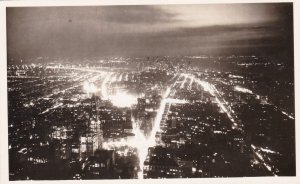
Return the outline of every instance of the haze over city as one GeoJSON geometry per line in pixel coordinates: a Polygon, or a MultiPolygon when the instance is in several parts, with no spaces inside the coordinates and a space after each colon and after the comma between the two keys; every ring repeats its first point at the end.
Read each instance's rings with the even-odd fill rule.
{"type": "Polygon", "coordinates": [[[263,55],[283,53],[293,48],[293,33],[289,30],[293,30],[292,6],[288,3],[279,3],[277,4],[236,4],[178,5],[135,6],[111,6],[79,7],[43,7],[7,8],[8,57],[54,56],[61,57],[112,56],[131,56],[200,55],[223,54],[227,55],[234,54],[256,54],[263,55]]]}
{"type": "Polygon", "coordinates": [[[101,179],[196,178],[278,176],[296,176],[295,151],[295,111],[293,41],[293,3],[256,3],[254,4],[229,4],[106,6],[54,7],[7,7],[7,68],[9,180],[78,180],[101,179]]]}

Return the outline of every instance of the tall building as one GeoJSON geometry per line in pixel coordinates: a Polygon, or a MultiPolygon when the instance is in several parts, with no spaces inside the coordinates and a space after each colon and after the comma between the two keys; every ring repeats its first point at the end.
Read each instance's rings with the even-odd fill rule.
{"type": "Polygon", "coordinates": [[[176,119],[172,119],[172,122],[171,127],[174,129],[176,129],[177,121],[176,119]]]}
{"type": "Polygon", "coordinates": [[[94,94],[93,95],[90,100],[90,104],[91,108],[90,109],[90,113],[87,127],[85,133],[86,134],[82,136],[80,140],[81,147],[80,148],[80,153],[82,159],[85,155],[85,157],[89,157],[93,155],[96,150],[102,148],[103,138],[103,133],[101,121],[99,119],[98,109],[98,105],[100,102],[100,98],[94,94]]]}
{"type": "Polygon", "coordinates": [[[137,107],[138,111],[142,111],[141,112],[145,111],[146,105],[146,99],[144,98],[138,98],[138,102],[137,107]]]}
{"type": "Polygon", "coordinates": [[[99,149],[95,151],[94,156],[90,156],[84,164],[83,171],[83,178],[88,179],[113,179],[115,176],[114,171],[115,159],[115,155],[114,150],[103,150],[99,149]]]}
{"type": "Polygon", "coordinates": [[[149,148],[148,152],[148,156],[144,163],[144,178],[179,178],[181,175],[182,171],[179,166],[179,165],[174,157],[170,151],[166,148],[165,148],[158,146],[159,147],[149,148]]]}

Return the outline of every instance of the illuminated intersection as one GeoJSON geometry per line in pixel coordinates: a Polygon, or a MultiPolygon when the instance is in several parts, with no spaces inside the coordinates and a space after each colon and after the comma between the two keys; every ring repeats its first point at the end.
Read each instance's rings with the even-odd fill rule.
{"type": "MultiPolygon", "coordinates": [[[[56,66],[50,65],[41,67],[33,65],[27,66],[27,70],[44,67],[46,75],[40,77],[32,76],[10,76],[10,93],[20,93],[18,100],[22,102],[22,106],[14,107],[19,114],[31,114],[18,120],[18,116],[10,117],[15,120],[10,122],[9,127],[18,138],[20,131],[36,131],[28,137],[28,144],[17,139],[13,139],[9,146],[10,151],[15,151],[19,157],[25,157],[29,165],[49,168],[54,162],[58,164],[62,161],[68,162],[72,179],[129,178],[145,179],[150,178],[223,177],[269,175],[281,175],[285,167],[278,160],[285,158],[289,155],[270,141],[278,139],[290,140],[289,134],[272,134],[272,127],[289,128],[280,124],[281,120],[286,125],[291,125],[295,115],[284,108],[274,104],[270,99],[253,89],[248,88],[243,77],[235,75],[227,75],[220,72],[171,71],[151,67],[141,70],[109,69],[101,67],[72,67],[60,65],[56,66]],[[271,126],[275,118],[279,120],[278,124],[271,126]],[[27,88],[28,83],[33,84],[34,88],[27,88]],[[240,169],[240,162],[244,163],[245,167],[240,169]],[[38,126],[42,132],[35,130],[38,126]]],[[[27,133],[22,132],[20,137],[26,137],[27,133]]]]}

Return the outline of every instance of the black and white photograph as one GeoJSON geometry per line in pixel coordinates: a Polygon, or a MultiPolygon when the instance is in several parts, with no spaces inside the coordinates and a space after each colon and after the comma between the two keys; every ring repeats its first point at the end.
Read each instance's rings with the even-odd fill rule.
{"type": "Polygon", "coordinates": [[[294,35],[294,2],[275,2],[159,4],[138,4],[30,6],[5,6],[6,24],[6,51],[5,78],[7,98],[5,103],[7,122],[2,123],[8,140],[7,147],[1,147],[8,155],[8,169],[1,174],[7,175],[9,181],[89,180],[115,180],[120,182],[125,179],[172,179],[198,178],[197,182],[201,182],[203,178],[244,178],[265,177],[269,178],[296,177],[296,121],[295,82],[294,35]]]}

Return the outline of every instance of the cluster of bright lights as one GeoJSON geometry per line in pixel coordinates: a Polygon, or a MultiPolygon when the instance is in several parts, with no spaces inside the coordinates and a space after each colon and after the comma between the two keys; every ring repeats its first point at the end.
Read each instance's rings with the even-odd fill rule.
{"type": "Polygon", "coordinates": [[[290,115],[286,112],[285,111],[281,111],[282,113],[283,114],[290,118],[290,119],[294,119],[292,120],[296,119],[291,115],[290,115]]]}
{"type": "MultiPolygon", "coordinates": [[[[249,90],[249,89],[239,86],[235,86],[234,89],[236,91],[244,93],[254,94],[253,91],[249,90]]],[[[294,117],[286,112],[285,111],[282,111],[280,112],[289,118],[292,119],[294,119],[294,117]]],[[[256,93],[256,99],[261,99],[260,95],[257,95],[256,93]]],[[[267,100],[262,101],[266,104],[270,104],[271,103],[267,102],[267,100]]]]}
{"type": "MultiPolygon", "coordinates": [[[[138,173],[138,178],[142,179],[143,177],[143,173],[144,161],[146,160],[148,152],[148,148],[156,145],[155,138],[156,133],[160,131],[160,123],[162,119],[164,110],[167,103],[171,104],[172,103],[186,103],[186,101],[177,99],[166,98],[170,95],[171,88],[167,88],[167,89],[160,104],[154,124],[153,128],[152,128],[150,136],[147,138],[145,137],[138,124],[135,120],[132,120],[133,129],[133,133],[135,134],[134,138],[127,141],[122,140],[118,142],[114,142],[106,143],[105,146],[108,147],[119,147],[127,145],[128,146],[136,147],[138,151],[139,163],[140,169],[141,169],[138,173]]],[[[119,92],[119,97],[123,99],[125,99],[126,98],[122,95],[129,95],[125,93],[124,92],[121,96],[119,92]]]]}
{"type": "Polygon", "coordinates": [[[267,153],[276,154],[276,152],[272,150],[265,148],[260,148],[260,150],[267,153]]]}
{"type": "Polygon", "coordinates": [[[226,106],[221,101],[218,97],[219,96],[219,92],[215,87],[215,86],[205,81],[200,80],[198,79],[194,79],[194,80],[198,85],[202,86],[203,90],[208,92],[213,96],[214,96],[216,101],[218,105],[221,109],[222,111],[226,113],[228,117],[233,123],[232,129],[233,128],[237,128],[237,124],[236,124],[234,119],[232,115],[235,113],[226,108],[226,106]]]}
{"type": "Polygon", "coordinates": [[[197,79],[194,80],[194,81],[201,86],[203,86],[201,87],[205,90],[204,91],[208,92],[213,96],[215,96],[215,92],[212,84],[208,83],[208,82],[197,79]]]}
{"type": "MultiPolygon", "coordinates": [[[[138,152],[140,170],[138,174],[138,178],[143,178],[143,173],[144,161],[146,160],[148,152],[148,148],[156,145],[155,135],[162,130],[160,130],[160,124],[163,118],[166,106],[170,107],[173,104],[178,104],[187,103],[187,101],[173,98],[169,98],[171,89],[177,82],[175,82],[172,86],[168,87],[163,97],[155,119],[154,124],[149,137],[145,137],[138,124],[133,120],[133,132],[135,135],[132,139],[115,141],[107,142],[103,144],[103,148],[118,148],[128,146],[137,148],[138,152]]],[[[122,80],[122,78],[128,78],[128,73],[124,76],[121,75],[117,77],[115,74],[109,73],[105,78],[102,84],[101,88],[101,92],[104,99],[109,99],[115,106],[120,107],[131,107],[132,105],[137,103],[137,97],[133,95],[129,94],[125,91],[118,91],[112,95],[108,93],[108,89],[111,83],[113,82],[122,80]]],[[[188,87],[191,88],[192,84],[195,82],[202,87],[204,91],[208,92],[215,98],[218,105],[228,116],[231,121],[235,124],[234,127],[238,126],[234,121],[234,119],[231,114],[231,112],[218,97],[219,93],[215,87],[210,83],[196,78],[192,75],[186,74],[181,74],[179,78],[185,77],[181,82],[180,88],[184,88],[188,80],[190,80],[188,87]]],[[[252,91],[236,86],[235,89],[243,92],[252,93],[252,91]]],[[[88,86],[87,90],[91,88],[93,91],[93,86],[88,86]]]]}
{"type": "Polygon", "coordinates": [[[111,78],[110,83],[116,82],[117,80],[117,75],[115,73],[111,78]]]}
{"type": "Polygon", "coordinates": [[[99,70],[95,69],[85,68],[80,67],[82,68],[74,67],[70,67],[64,66],[60,67],[56,66],[48,66],[45,68],[49,69],[47,68],[52,69],[63,68],[65,70],[74,70],[86,72],[95,73],[100,73],[102,74],[107,72],[99,70]]]}
{"type": "Polygon", "coordinates": [[[141,169],[138,173],[138,178],[143,179],[143,174],[144,160],[146,160],[148,149],[150,146],[150,139],[145,137],[136,121],[133,119],[132,118],[133,133],[135,136],[131,139],[126,139],[128,140],[123,139],[117,140],[119,141],[114,141],[104,142],[103,144],[103,148],[106,149],[118,149],[127,146],[137,148],[138,152],[139,162],[140,169],[141,169]]]}
{"type": "Polygon", "coordinates": [[[257,147],[252,144],[251,143],[251,147],[255,154],[260,160],[263,164],[266,169],[271,172],[272,172],[272,173],[274,176],[278,176],[272,171],[272,167],[268,165],[265,161],[264,157],[258,152],[259,150],[265,152],[270,153],[274,153],[272,154],[277,153],[269,149],[265,148],[261,148],[257,147]]]}
{"type": "Polygon", "coordinates": [[[236,86],[235,85],[234,90],[239,92],[252,94],[254,93],[250,90],[246,88],[240,86],[236,86]]]}
{"type": "Polygon", "coordinates": [[[122,81],[123,77],[123,73],[122,73],[119,75],[118,82],[122,81]]]}
{"type": "Polygon", "coordinates": [[[193,76],[190,77],[189,89],[193,88],[192,87],[192,85],[194,81],[195,77],[193,76]]]}
{"type": "Polygon", "coordinates": [[[101,86],[101,90],[102,98],[106,100],[107,98],[108,100],[108,95],[107,86],[108,82],[109,82],[112,75],[112,73],[108,73],[104,79],[101,86]]]}
{"type": "Polygon", "coordinates": [[[88,93],[95,93],[97,91],[97,87],[92,83],[90,83],[86,81],[85,83],[84,81],[83,89],[88,93]]]}
{"type": "Polygon", "coordinates": [[[49,112],[49,111],[57,108],[63,106],[63,103],[57,103],[59,104],[55,104],[53,107],[49,108],[48,108],[41,113],[42,114],[49,112]]]}
{"type": "MultiPolygon", "coordinates": [[[[171,106],[171,104],[178,104],[187,103],[187,101],[178,99],[168,98],[168,95],[169,97],[171,91],[171,87],[169,87],[166,91],[160,104],[151,133],[149,137],[150,138],[145,138],[145,137],[138,126],[135,126],[134,130],[135,138],[133,142],[127,142],[136,146],[138,150],[141,171],[137,174],[139,178],[143,178],[143,174],[144,160],[145,160],[147,156],[148,148],[156,145],[155,137],[156,133],[160,131],[160,124],[163,118],[164,110],[165,112],[166,105],[171,106]]],[[[227,114],[230,119],[230,120],[234,122],[234,120],[230,113],[224,105],[218,98],[216,95],[217,92],[213,85],[205,81],[199,80],[200,79],[195,79],[195,77],[190,75],[185,74],[183,75],[184,79],[181,83],[180,88],[183,88],[188,79],[190,79],[189,87],[191,87],[193,83],[194,82],[203,87],[204,90],[208,92],[213,96],[215,97],[218,104],[221,109],[227,114]]],[[[173,88],[176,83],[176,82],[172,85],[173,88]]]]}
{"type": "MultiPolygon", "coordinates": [[[[173,104],[180,104],[187,103],[187,101],[179,99],[170,98],[171,89],[179,82],[180,88],[184,88],[188,80],[190,80],[187,88],[191,88],[194,82],[202,87],[204,91],[208,92],[213,96],[221,110],[226,113],[228,117],[233,123],[233,128],[236,128],[237,126],[233,117],[234,113],[230,108],[226,107],[227,102],[222,99],[220,94],[218,90],[210,83],[196,78],[192,75],[188,74],[181,74],[179,78],[185,77],[180,83],[178,79],[169,87],[166,90],[161,101],[156,117],[154,121],[154,124],[149,137],[145,137],[138,124],[135,120],[132,120],[134,137],[126,139],[121,139],[117,141],[103,142],[103,149],[113,149],[120,148],[128,146],[133,148],[137,148],[138,155],[139,159],[139,165],[141,170],[138,173],[138,178],[143,178],[143,173],[144,161],[146,160],[148,153],[148,148],[157,145],[155,135],[160,131],[160,124],[164,117],[166,109],[170,107],[173,104]]],[[[102,98],[111,101],[114,106],[121,107],[130,107],[137,103],[137,96],[130,94],[123,90],[124,91],[118,90],[115,94],[110,94],[108,90],[112,82],[121,81],[123,79],[128,80],[128,74],[122,74],[118,76],[113,73],[107,73],[103,81],[101,86],[101,90],[102,98]]],[[[94,93],[97,91],[97,87],[93,83],[89,82],[85,82],[83,86],[84,90],[88,93],[94,93]]],[[[234,90],[245,93],[253,94],[254,93],[250,90],[239,86],[235,86],[234,90]]],[[[263,156],[259,153],[257,148],[253,145],[251,146],[257,156],[262,162],[264,162],[263,156]]],[[[258,150],[265,152],[272,153],[276,153],[273,151],[265,148],[261,148],[258,150]]],[[[270,171],[272,170],[270,166],[264,163],[265,168],[270,171]]],[[[171,79],[174,80],[177,74],[171,79]]],[[[283,114],[288,115],[287,113],[283,112],[283,114]]]]}
{"type": "Polygon", "coordinates": [[[135,130],[137,131],[135,133],[136,135],[138,140],[145,140],[136,145],[138,146],[137,147],[140,161],[140,168],[143,169],[139,172],[138,176],[139,178],[143,178],[143,174],[144,160],[146,159],[149,147],[152,147],[156,145],[156,141],[155,136],[157,132],[160,132],[160,124],[163,118],[164,113],[167,103],[169,108],[172,104],[178,103],[180,104],[187,103],[187,101],[178,99],[168,98],[169,95],[171,91],[171,90],[170,86],[166,91],[160,104],[160,106],[158,110],[150,136],[148,139],[145,139],[145,138],[142,133],[141,133],[139,128],[135,130]]]}
{"type": "Polygon", "coordinates": [[[155,136],[158,131],[160,131],[160,123],[162,119],[162,118],[166,103],[166,97],[168,97],[170,93],[171,89],[169,88],[167,88],[167,89],[160,104],[160,106],[157,113],[151,133],[149,137],[150,138],[145,139],[144,135],[142,133],[139,128],[135,128],[135,132],[134,132],[138,140],[139,139],[144,141],[141,141],[136,145],[138,150],[139,158],[139,165],[141,169],[141,170],[138,174],[138,178],[143,178],[143,172],[144,162],[146,159],[149,147],[155,146],[156,142],[155,141],[155,136]]]}
{"type": "Polygon", "coordinates": [[[182,82],[180,87],[181,89],[185,87],[184,86],[188,78],[188,75],[186,74],[181,74],[182,78],[183,76],[184,78],[183,82],[182,82]]]}
{"type": "MultiPolygon", "coordinates": [[[[190,79],[189,87],[191,87],[193,83],[194,82],[195,82],[202,87],[204,91],[208,92],[213,96],[215,97],[216,101],[217,102],[219,107],[220,107],[222,111],[226,113],[228,117],[234,124],[233,128],[236,128],[237,124],[236,124],[232,115],[230,114],[234,112],[230,112],[216,95],[219,93],[217,89],[216,89],[214,85],[210,84],[209,82],[203,81],[199,79],[194,79],[196,78],[192,75],[186,74],[182,74],[180,75],[184,77],[183,83],[182,81],[180,88],[183,88],[185,83],[188,78],[190,79]]],[[[245,91],[249,93],[250,91],[251,93],[253,92],[247,89],[238,87],[238,88],[236,89],[245,91]]]]}
{"type": "Polygon", "coordinates": [[[109,98],[113,105],[119,107],[130,107],[135,104],[137,103],[137,97],[128,93],[127,93],[123,91],[118,91],[116,94],[109,96],[109,98]]]}

